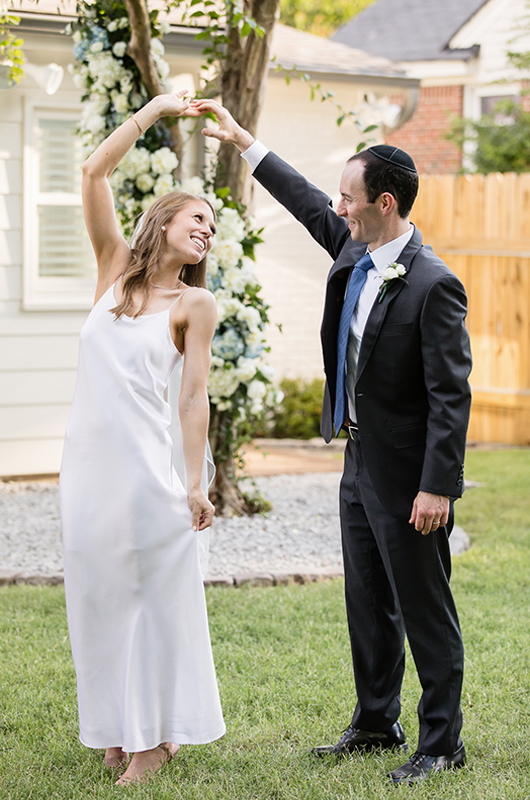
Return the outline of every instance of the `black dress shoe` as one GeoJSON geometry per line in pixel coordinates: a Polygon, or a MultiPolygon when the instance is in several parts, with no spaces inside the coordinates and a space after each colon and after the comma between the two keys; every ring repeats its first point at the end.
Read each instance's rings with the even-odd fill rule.
{"type": "Polygon", "coordinates": [[[462,744],[453,754],[441,756],[432,756],[418,752],[415,752],[409,760],[402,766],[388,773],[388,777],[395,783],[407,783],[411,784],[422,781],[434,773],[453,768],[454,769],[462,767],[465,763],[466,757],[464,745],[462,744]]]}
{"type": "Polygon", "coordinates": [[[357,750],[371,751],[377,749],[391,749],[396,748],[406,752],[407,746],[403,729],[399,721],[396,721],[388,731],[380,732],[364,731],[351,726],[345,730],[341,738],[336,745],[318,746],[312,749],[311,753],[316,756],[333,755],[346,755],[357,750]]]}

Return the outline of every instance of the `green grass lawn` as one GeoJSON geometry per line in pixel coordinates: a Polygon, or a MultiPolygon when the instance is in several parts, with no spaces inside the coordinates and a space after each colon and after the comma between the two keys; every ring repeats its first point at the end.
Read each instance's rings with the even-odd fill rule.
{"type": "MultiPolygon", "coordinates": [[[[307,754],[312,745],[336,740],[349,721],[355,701],[341,581],[305,586],[208,590],[210,623],[222,700],[228,730],[225,738],[211,745],[186,748],[149,786],[124,789],[114,788],[112,774],[102,766],[102,753],[84,748],[78,741],[75,683],[67,633],[63,591],[59,588],[11,587],[0,590],[0,797],[18,800],[65,798],[116,798],[121,791],[139,798],[202,800],[329,800],[337,798],[462,798],[466,800],[530,798],[530,758],[527,751],[530,726],[530,450],[469,452],[466,476],[485,485],[469,491],[457,507],[457,520],[471,536],[473,548],[454,562],[453,585],[460,612],[466,648],[466,672],[463,698],[465,739],[469,765],[457,773],[440,775],[421,787],[393,787],[384,775],[404,759],[393,753],[348,758],[340,762],[315,760],[307,754]]],[[[420,691],[410,658],[402,696],[402,721],[411,744],[417,735],[416,706],[420,691]]]]}

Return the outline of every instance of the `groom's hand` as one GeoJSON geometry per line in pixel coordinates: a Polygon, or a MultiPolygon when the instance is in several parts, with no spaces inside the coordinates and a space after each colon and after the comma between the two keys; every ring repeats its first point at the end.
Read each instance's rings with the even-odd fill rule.
{"type": "Polygon", "coordinates": [[[413,508],[409,524],[414,525],[416,530],[424,535],[428,535],[431,531],[435,531],[447,523],[449,515],[450,502],[448,497],[442,496],[420,491],[414,501],[413,508]]]}
{"type": "Polygon", "coordinates": [[[214,114],[219,124],[219,129],[207,128],[203,128],[201,132],[206,138],[213,138],[222,142],[233,143],[242,153],[252,145],[255,140],[252,135],[238,124],[227,110],[220,104],[214,100],[208,99],[198,99],[191,102],[191,108],[196,110],[201,116],[209,112],[214,114]]]}

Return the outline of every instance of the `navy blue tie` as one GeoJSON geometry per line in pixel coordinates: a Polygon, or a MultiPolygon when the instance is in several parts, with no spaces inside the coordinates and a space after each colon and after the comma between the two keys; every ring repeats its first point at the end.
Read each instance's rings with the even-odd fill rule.
{"type": "Polygon", "coordinates": [[[345,374],[347,347],[350,331],[351,319],[367,277],[367,271],[374,266],[370,254],[366,253],[355,266],[351,274],[340,319],[337,343],[337,365],[336,394],[334,414],[335,437],[338,436],[345,419],[346,396],[345,385],[345,374]]]}

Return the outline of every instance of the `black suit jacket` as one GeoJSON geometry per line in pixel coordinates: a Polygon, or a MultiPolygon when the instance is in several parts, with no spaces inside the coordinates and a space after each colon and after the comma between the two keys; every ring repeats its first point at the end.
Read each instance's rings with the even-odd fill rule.
{"type": "MultiPolygon", "coordinates": [[[[463,489],[463,463],[471,397],[468,378],[471,367],[469,339],[464,323],[468,302],[462,284],[430,247],[423,246],[420,231],[416,230],[399,257],[407,272],[404,279],[392,282],[382,302],[375,302],[368,319],[360,348],[355,387],[357,417],[367,469],[381,503],[395,517],[409,519],[415,495],[421,490],[454,498],[461,496],[463,489]]],[[[326,382],[321,424],[321,432],[327,442],[331,440],[337,364],[337,334],[347,281],[353,266],[366,251],[366,244],[352,241],[347,222],[333,211],[330,198],[273,153],[269,153],[256,168],[253,176],[305,226],[314,239],[328,251],[334,262],[328,277],[321,334],[326,382]]]]}

